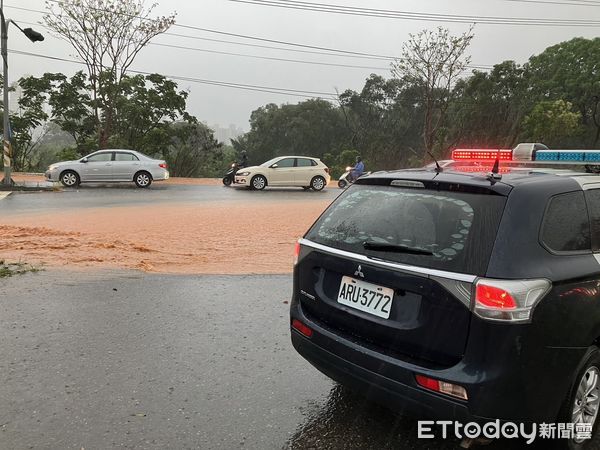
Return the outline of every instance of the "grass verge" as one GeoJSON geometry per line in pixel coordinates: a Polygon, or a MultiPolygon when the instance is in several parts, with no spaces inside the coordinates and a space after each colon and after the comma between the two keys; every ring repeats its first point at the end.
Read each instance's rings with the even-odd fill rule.
{"type": "Polygon", "coordinates": [[[20,262],[13,263],[9,263],[3,260],[0,260],[0,278],[10,277],[14,275],[21,275],[30,272],[34,273],[42,270],[42,269],[26,263],[20,262]]]}

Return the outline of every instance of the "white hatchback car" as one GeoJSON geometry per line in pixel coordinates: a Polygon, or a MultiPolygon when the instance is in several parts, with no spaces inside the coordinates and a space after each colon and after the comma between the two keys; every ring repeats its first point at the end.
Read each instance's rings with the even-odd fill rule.
{"type": "Polygon", "coordinates": [[[281,156],[270,160],[258,166],[247,167],[240,170],[236,173],[235,180],[236,185],[240,185],[250,187],[257,190],[261,190],[268,186],[295,186],[318,191],[322,190],[330,181],[330,176],[329,169],[320,159],[303,156],[281,156]]]}

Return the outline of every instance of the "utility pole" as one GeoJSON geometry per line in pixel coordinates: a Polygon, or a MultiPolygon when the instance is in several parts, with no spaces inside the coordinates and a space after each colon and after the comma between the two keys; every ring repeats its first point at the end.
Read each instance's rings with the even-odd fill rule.
{"type": "Polygon", "coordinates": [[[0,1],[0,9],[1,27],[0,31],[1,47],[1,54],[3,61],[3,151],[4,175],[3,184],[10,186],[12,183],[11,173],[12,161],[11,162],[12,155],[10,143],[9,120],[8,68],[7,47],[7,42],[8,36],[7,31],[8,25],[6,22],[3,11],[3,0],[0,1]]]}
{"type": "Polygon", "coordinates": [[[4,174],[3,185],[10,186],[13,184],[11,172],[12,166],[12,158],[11,135],[9,117],[9,96],[7,43],[8,39],[8,29],[9,23],[13,23],[22,32],[33,42],[45,40],[43,35],[30,28],[23,29],[15,22],[11,20],[6,20],[3,11],[3,0],[0,0],[0,17],[1,21],[0,28],[0,33],[1,47],[0,51],[3,61],[3,156],[4,174]]]}

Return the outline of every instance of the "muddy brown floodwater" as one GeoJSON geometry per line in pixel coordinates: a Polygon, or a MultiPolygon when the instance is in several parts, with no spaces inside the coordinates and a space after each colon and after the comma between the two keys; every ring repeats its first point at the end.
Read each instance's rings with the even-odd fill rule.
{"type": "Polygon", "coordinates": [[[163,273],[200,274],[262,274],[289,273],[292,268],[294,243],[326,207],[330,201],[284,202],[271,201],[267,203],[228,203],[226,208],[219,202],[204,202],[201,208],[192,204],[159,204],[151,206],[135,206],[71,210],[58,214],[31,214],[0,218],[0,236],[2,259],[56,267],[83,268],[124,268],[163,273]],[[236,222],[232,220],[231,210],[236,211],[236,222]]]}

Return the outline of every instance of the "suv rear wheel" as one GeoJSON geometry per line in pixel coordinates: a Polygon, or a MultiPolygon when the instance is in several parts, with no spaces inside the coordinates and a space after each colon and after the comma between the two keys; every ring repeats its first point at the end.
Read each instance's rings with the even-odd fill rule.
{"type": "Polygon", "coordinates": [[[589,349],[580,370],[577,375],[559,416],[558,423],[573,423],[575,428],[575,437],[569,440],[559,439],[558,448],[569,450],[588,450],[600,448],[600,433],[598,429],[598,415],[600,408],[600,350],[594,346],[589,349]],[[591,428],[591,439],[586,439],[577,436],[576,430],[582,423],[591,428]]]}

